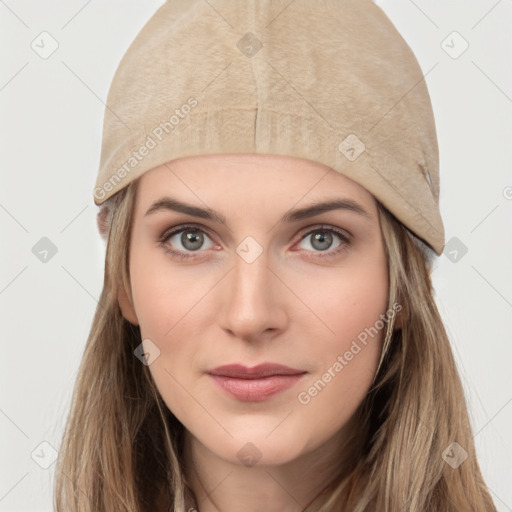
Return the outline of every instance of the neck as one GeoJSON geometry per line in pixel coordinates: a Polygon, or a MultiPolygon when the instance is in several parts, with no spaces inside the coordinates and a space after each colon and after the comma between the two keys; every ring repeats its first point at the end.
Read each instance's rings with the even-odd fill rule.
{"type": "Polygon", "coordinates": [[[242,510],[249,512],[303,512],[321,494],[324,489],[347,469],[356,444],[346,433],[349,425],[319,447],[286,464],[278,465],[262,465],[246,466],[222,459],[202,444],[188,432],[185,433],[185,445],[184,450],[186,479],[195,496],[196,500],[191,512],[238,512],[242,510]]]}

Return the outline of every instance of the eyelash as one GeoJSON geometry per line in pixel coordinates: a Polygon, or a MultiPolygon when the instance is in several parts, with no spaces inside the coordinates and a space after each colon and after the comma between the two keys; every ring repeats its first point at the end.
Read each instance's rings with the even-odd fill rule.
{"type": "MultiPolygon", "coordinates": [[[[197,256],[179,251],[170,248],[166,243],[172,236],[187,230],[192,230],[199,231],[210,236],[209,232],[196,225],[188,224],[182,225],[164,231],[160,236],[158,240],[163,249],[172,256],[181,260],[189,260],[197,257],[197,256]]],[[[333,233],[339,237],[342,243],[332,252],[320,253],[315,257],[322,258],[331,258],[339,255],[342,251],[346,250],[351,243],[351,238],[342,231],[336,228],[323,225],[320,225],[311,229],[302,236],[299,241],[300,242],[315,232],[333,233]]]]}

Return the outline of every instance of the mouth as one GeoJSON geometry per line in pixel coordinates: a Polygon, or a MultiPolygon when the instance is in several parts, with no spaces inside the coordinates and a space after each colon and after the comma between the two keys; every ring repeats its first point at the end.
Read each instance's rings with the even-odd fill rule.
{"type": "Polygon", "coordinates": [[[258,402],[264,401],[277,394],[293,386],[308,372],[278,364],[272,363],[265,363],[250,368],[240,364],[233,364],[221,366],[206,372],[222,390],[233,397],[241,401],[258,402]]]}

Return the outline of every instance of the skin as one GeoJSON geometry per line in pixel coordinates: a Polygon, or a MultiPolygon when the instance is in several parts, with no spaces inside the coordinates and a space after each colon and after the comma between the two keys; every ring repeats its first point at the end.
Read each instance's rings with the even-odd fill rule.
{"type": "Polygon", "coordinates": [[[261,511],[298,512],[314,499],[331,477],[344,454],[343,440],[354,426],[350,421],[372,383],[386,329],[382,329],[307,403],[301,403],[297,397],[325,374],[364,329],[374,325],[387,308],[388,286],[386,259],[375,199],[365,188],[341,174],[321,164],[293,157],[245,154],[185,157],[148,171],[139,180],[130,247],[130,291],[119,290],[119,301],[124,317],[141,328],[142,339],[150,339],[161,352],[148,367],[166,404],[186,428],[185,458],[187,478],[196,496],[201,512],[261,511]],[[308,372],[296,385],[261,402],[242,402],[222,391],[204,371],[220,365],[237,362],[251,367],[262,362],[276,362],[308,372]],[[329,199],[348,198],[365,208],[369,218],[347,210],[335,210],[289,224],[279,222],[284,212],[329,199]],[[145,215],[153,202],[165,196],[222,213],[228,225],[168,210],[145,215]],[[162,246],[158,240],[163,231],[188,223],[203,229],[204,238],[193,245],[183,245],[182,232],[173,234],[162,246]],[[250,264],[235,251],[248,235],[254,238],[264,251],[250,264]],[[351,237],[348,245],[334,233],[323,245],[314,239],[321,226],[340,229],[351,237]],[[188,260],[179,260],[166,252],[164,246],[195,256],[188,260]],[[237,454],[255,453],[256,465],[246,465],[237,454]]]}

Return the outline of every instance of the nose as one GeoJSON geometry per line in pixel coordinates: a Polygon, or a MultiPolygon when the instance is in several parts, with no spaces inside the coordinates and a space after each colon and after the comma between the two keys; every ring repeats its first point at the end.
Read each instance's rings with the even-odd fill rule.
{"type": "Polygon", "coordinates": [[[249,262],[235,253],[233,267],[225,278],[223,284],[219,289],[218,299],[221,305],[219,309],[219,325],[232,336],[248,342],[253,342],[262,339],[274,338],[286,329],[288,318],[286,310],[286,294],[291,295],[275,270],[270,268],[266,250],[255,261],[249,262]]]}

